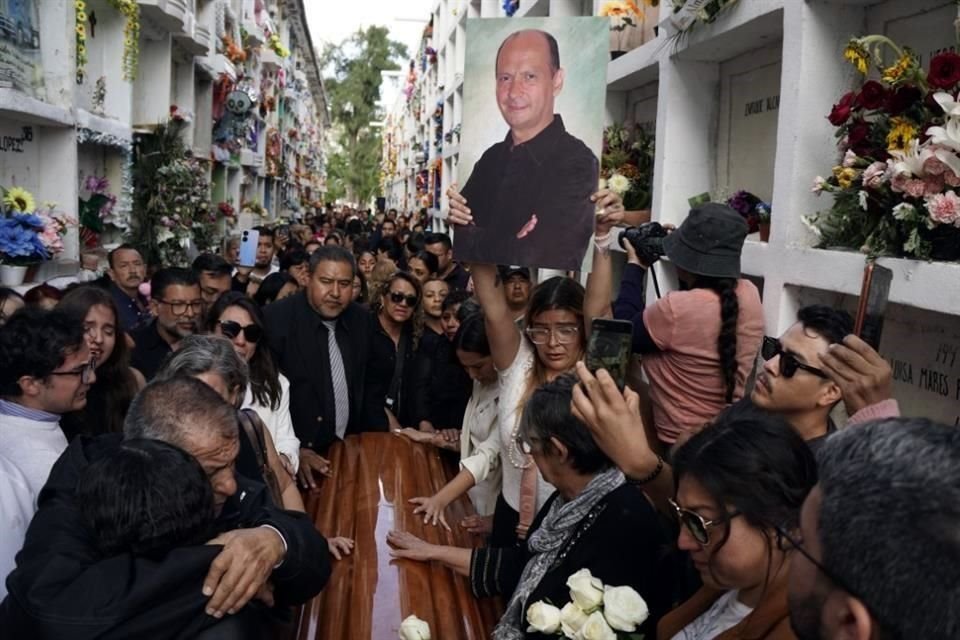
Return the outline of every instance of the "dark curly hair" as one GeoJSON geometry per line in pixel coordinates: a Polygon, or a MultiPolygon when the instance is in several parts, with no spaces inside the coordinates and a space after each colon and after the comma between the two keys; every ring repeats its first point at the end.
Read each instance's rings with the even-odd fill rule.
{"type": "Polygon", "coordinates": [[[14,314],[0,329],[0,397],[19,397],[22,393],[18,380],[22,377],[46,378],[63,363],[69,355],[84,347],[85,341],[83,318],[59,309],[49,311],[27,307],[14,314]]]}
{"type": "Polygon", "coordinates": [[[202,467],[192,456],[176,446],[158,440],[134,439],[126,441],[89,465],[76,486],[76,496],[80,512],[95,540],[98,551],[105,557],[128,553],[160,558],[178,546],[203,544],[211,534],[215,515],[212,487],[202,467]]]}
{"type": "Polygon", "coordinates": [[[66,432],[93,435],[101,433],[122,433],[124,417],[138,389],[138,383],[129,365],[130,355],[125,332],[119,321],[119,314],[113,297],[106,289],[92,285],[83,285],[70,290],[62,299],[56,308],[72,314],[84,320],[92,306],[102,306],[110,310],[114,319],[115,344],[111,355],[104,361],[98,364],[96,372],[97,379],[87,392],[87,403],[83,409],[65,415],[60,423],[66,432]]]}
{"type": "Polygon", "coordinates": [[[815,332],[821,336],[830,344],[840,343],[848,335],[853,331],[854,322],[850,314],[843,310],[833,308],[826,305],[810,305],[799,309],[797,318],[804,328],[815,332]]]}
{"type": "Polygon", "coordinates": [[[263,307],[275,301],[281,290],[288,284],[293,284],[299,286],[297,280],[291,275],[284,271],[268,274],[260,285],[253,297],[254,302],[259,306],[263,307]]]}
{"type": "Polygon", "coordinates": [[[220,297],[209,311],[207,321],[208,331],[212,332],[225,310],[230,307],[237,307],[247,312],[254,323],[264,331],[264,335],[257,344],[254,354],[249,363],[249,383],[254,400],[262,406],[266,406],[275,410],[280,406],[281,390],[278,371],[266,341],[266,327],[262,312],[259,306],[239,292],[228,292],[220,297]]]}
{"type": "MultiPolygon", "coordinates": [[[[734,405],[720,414],[713,424],[694,435],[675,452],[673,464],[675,489],[685,476],[691,476],[704,488],[720,510],[737,510],[749,524],[762,532],[767,542],[768,558],[772,560],[773,550],[782,541],[770,539],[776,527],[790,532],[798,529],[800,512],[804,500],[817,481],[817,470],[814,456],[799,434],[781,416],[748,406],[734,405]]],[[[711,545],[714,550],[721,548],[728,540],[730,532],[728,527],[722,539],[711,545]]]]}

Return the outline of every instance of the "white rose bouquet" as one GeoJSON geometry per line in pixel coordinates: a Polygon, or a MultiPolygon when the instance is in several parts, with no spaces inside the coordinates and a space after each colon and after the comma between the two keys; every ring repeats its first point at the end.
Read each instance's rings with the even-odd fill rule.
{"type": "Polygon", "coordinates": [[[424,621],[413,615],[412,615],[402,621],[399,630],[399,640],[431,640],[431,634],[429,625],[424,621]]]}
{"type": "Polygon", "coordinates": [[[630,586],[612,587],[604,584],[587,569],[582,569],[569,577],[566,584],[570,589],[571,601],[561,609],[545,601],[534,602],[527,610],[528,632],[538,632],[574,640],[642,640],[644,635],[636,633],[637,628],[649,617],[649,609],[642,597],[630,586]]]}

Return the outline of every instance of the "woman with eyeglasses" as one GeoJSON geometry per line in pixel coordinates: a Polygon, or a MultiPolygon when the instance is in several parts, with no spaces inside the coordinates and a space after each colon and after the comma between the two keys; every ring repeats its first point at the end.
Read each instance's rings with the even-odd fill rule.
{"type": "MultiPolygon", "coordinates": [[[[502,492],[496,506],[490,543],[495,546],[511,546],[524,539],[536,513],[553,491],[553,487],[544,480],[530,456],[517,448],[516,441],[524,405],[538,387],[572,370],[585,351],[587,327],[584,311],[584,289],[577,281],[564,277],[554,277],[539,284],[533,291],[526,314],[523,333],[518,329],[499,280],[496,265],[471,265],[475,294],[483,309],[493,362],[498,372],[501,391],[498,424],[501,463],[503,472],[502,492]]],[[[603,190],[593,196],[599,210],[595,233],[597,242],[622,218],[623,208],[619,195],[603,190]]],[[[452,186],[448,191],[451,205],[451,223],[467,224],[470,218],[466,202],[452,186]]]]}
{"type": "Polygon", "coordinates": [[[278,371],[266,342],[262,313],[255,303],[237,292],[228,292],[220,297],[208,313],[208,326],[211,333],[229,339],[238,355],[246,362],[249,368],[249,382],[245,391],[242,408],[255,410],[269,431],[284,467],[291,476],[296,477],[299,466],[300,443],[294,432],[289,409],[290,399],[290,385],[286,378],[278,371]]]}
{"type": "Polygon", "coordinates": [[[372,305],[373,323],[373,333],[366,368],[364,395],[365,427],[371,430],[396,430],[412,424],[414,419],[414,361],[420,332],[416,320],[422,297],[419,280],[407,272],[397,271],[381,285],[378,296],[372,305]]]}
{"type": "Polygon", "coordinates": [[[64,295],[56,307],[83,318],[86,341],[96,368],[96,380],[87,392],[87,402],[84,408],[64,415],[61,420],[61,427],[69,441],[79,434],[94,435],[105,433],[122,433],[125,416],[134,396],[146,384],[143,375],[129,364],[130,352],[125,333],[119,322],[119,316],[115,301],[109,291],[93,285],[75,287],[64,295]]]}
{"type": "Polygon", "coordinates": [[[584,568],[607,586],[632,586],[645,600],[651,615],[636,631],[651,639],[659,617],[669,608],[673,577],[662,560],[669,541],[654,509],[637,488],[627,483],[624,476],[594,442],[586,426],[571,414],[571,392],[577,380],[568,373],[534,390],[526,403],[517,435],[517,447],[532,458],[546,480],[556,487],[534,519],[525,544],[468,549],[426,543],[410,533],[392,531],[388,536],[395,557],[439,562],[470,578],[471,587],[476,596],[502,595],[509,600],[505,612],[492,636],[495,640],[545,639],[549,636],[530,629],[525,614],[532,603],[545,601],[560,609],[572,600],[567,579],[584,568]]]}
{"type": "Polygon", "coordinates": [[[658,640],[793,640],[787,601],[787,579],[793,550],[789,540],[798,529],[800,511],[806,495],[816,483],[816,464],[812,453],[792,427],[780,417],[753,408],[733,407],[679,448],[674,457],[675,498],[670,502],[680,525],[678,547],[689,554],[705,586],[662,619],[658,627],[658,640]]]}
{"type": "MultiPolygon", "coordinates": [[[[726,205],[711,203],[692,209],[680,227],[662,239],[627,235],[622,244],[629,258],[613,309],[614,318],[633,321],[633,351],[643,355],[642,366],[649,382],[649,397],[656,437],[652,445],[661,452],[676,442],[683,433],[700,429],[723,409],[744,396],[746,382],[753,368],[765,325],[759,292],[754,284],[741,276],[740,258],[748,227],[743,218],[726,205]],[[644,283],[647,269],[664,253],[676,272],[681,287],[645,307],[644,283]]],[[[612,281],[612,264],[609,255],[597,256],[589,287],[600,295],[587,301],[588,313],[600,315],[608,308],[612,281]]]]}

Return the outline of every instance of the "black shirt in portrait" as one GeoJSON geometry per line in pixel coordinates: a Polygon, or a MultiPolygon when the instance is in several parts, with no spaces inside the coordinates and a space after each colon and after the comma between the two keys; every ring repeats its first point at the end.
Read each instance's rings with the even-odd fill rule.
{"type": "Polygon", "coordinates": [[[530,141],[514,145],[509,131],[504,140],[487,149],[476,164],[462,191],[475,223],[457,228],[453,237],[457,258],[467,262],[520,265],[565,270],[580,270],[594,227],[595,207],[589,198],[598,188],[599,164],[595,155],[583,142],[566,132],[561,116],[555,115],[552,123],[530,141]],[[522,238],[516,237],[535,214],[538,220],[535,228],[522,238]]]}

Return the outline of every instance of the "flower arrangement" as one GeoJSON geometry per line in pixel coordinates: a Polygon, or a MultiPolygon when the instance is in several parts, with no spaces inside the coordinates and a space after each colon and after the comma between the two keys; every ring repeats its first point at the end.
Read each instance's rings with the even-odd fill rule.
{"type": "Polygon", "coordinates": [[[130,238],[151,265],[182,266],[188,264],[187,251],[192,245],[199,251],[207,250],[210,236],[208,228],[212,221],[212,208],[209,202],[209,184],[205,167],[187,148],[181,136],[185,122],[170,121],[157,127],[153,134],[139,137],[136,145],[135,172],[135,209],[138,213],[134,220],[130,238]]]}
{"type": "Polygon", "coordinates": [[[3,191],[2,199],[4,214],[0,219],[0,264],[25,266],[53,258],[64,251],[63,236],[70,225],[76,222],[64,213],[56,210],[56,204],[46,204],[43,209],[37,210],[35,199],[29,191],[19,187],[12,187],[3,191]]]}
{"type": "Polygon", "coordinates": [[[593,577],[589,569],[582,569],[569,577],[566,584],[570,589],[571,601],[561,609],[545,601],[536,602],[527,608],[526,617],[529,633],[536,632],[574,640],[586,638],[601,640],[616,640],[620,638],[631,640],[639,640],[644,637],[635,631],[649,616],[649,609],[642,597],[630,586],[612,587],[593,577]]]}
{"type": "MultiPolygon", "coordinates": [[[[126,18],[124,32],[123,79],[129,82],[133,82],[137,74],[139,53],[140,15],[139,4],[134,0],[109,0],[110,4],[126,18]]],[[[85,68],[88,62],[86,25],[89,19],[85,0],[74,0],[75,16],[76,70],[76,80],[78,84],[82,84],[86,76],[85,68]]]]}
{"type": "Polygon", "coordinates": [[[607,17],[611,18],[611,30],[619,32],[624,30],[628,27],[632,27],[636,26],[638,20],[643,17],[643,12],[639,7],[634,0],[609,0],[602,5],[599,14],[602,17],[607,17]]]}
{"type": "Polygon", "coordinates": [[[741,190],[736,192],[725,201],[727,205],[742,216],[749,226],[749,233],[756,233],[760,228],[760,224],[769,224],[771,216],[771,206],[763,201],[755,195],[745,190],[741,190]]]}
{"type": "Polygon", "coordinates": [[[247,58],[247,54],[243,47],[238,45],[228,33],[222,36],[221,41],[223,46],[224,54],[232,63],[237,64],[245,62],[247,58]]]}
{"type": "Polygon", "coordinates": [[[943,260],[960,260],[960,114],[957,92],[960,87],[960,55],[948,50],[933,57],[927,70],[920,68],[917,58],[909,49],[902,48],[884,36],[873,35],[850,40],[843,55],[861,75],[859,88],[844,95],[831,111],[827,119],[836,127],[842,159],[827,178],[817,177],[812,190],[818,194],[828,191],[834,199],[831,209],[803,219],[819,238],[819,246],[852,248],[872,256],[884,255],[943,260]],[[895,62],[888,66],[882,59],[884,49],[893,53],[895,62]],[[867,78],[872,67],[878,72],[879,80],[867,78]]]}
{"type": "Polygon", "coordinates": [[[85,68],[88,61],[88,57],[86,45],[86,26],[88,19],[86,11],[86,3],[82,0],[75,0],[74,4],[75,12],[75,33],[76,55],[76,80],[77,84],[82,84],[85,78],[85,68]]]}
{"type": "Polygon", "coordinates": [[[123,79],[132,83],[136,78],[138,69],[140,24],[140,9],[137,0],[110,0],[111,4],[126,18],[124,33],[123,79]]]}
{"type": "Polygon", "coordinates": [[[601,167],[601,177],[607,181],[607,187],[615,174],[629,180],[629,186],[623,194],[624,205],[627,210],[641,210],[649,208],[652,200],[652,183],[655,145],[653,137],[642,127],[636,124],[631,131],[618,124],[614,124],[605,129],[603,137],[603,149],[601,167]]]}
{"type": "Polygon", "coordinates": [[[117,202],[117,197],[109,192],[110,183],[107,178],[89,174],[81,185],[81,192],[87,192],[87,198],[79,197],[79,208],[80,236],[85,248],[95,248],[99,243],[100,235],[105,229],[104,218],[111,214],[117,202]]]}
{"type": "Polygon", "coordinates": [[[283,45],[280,38],[277,34],[270,35],[267,43],[270,49],[280,58],[286,58],[290,56],[290,50],[283,45]]]}

